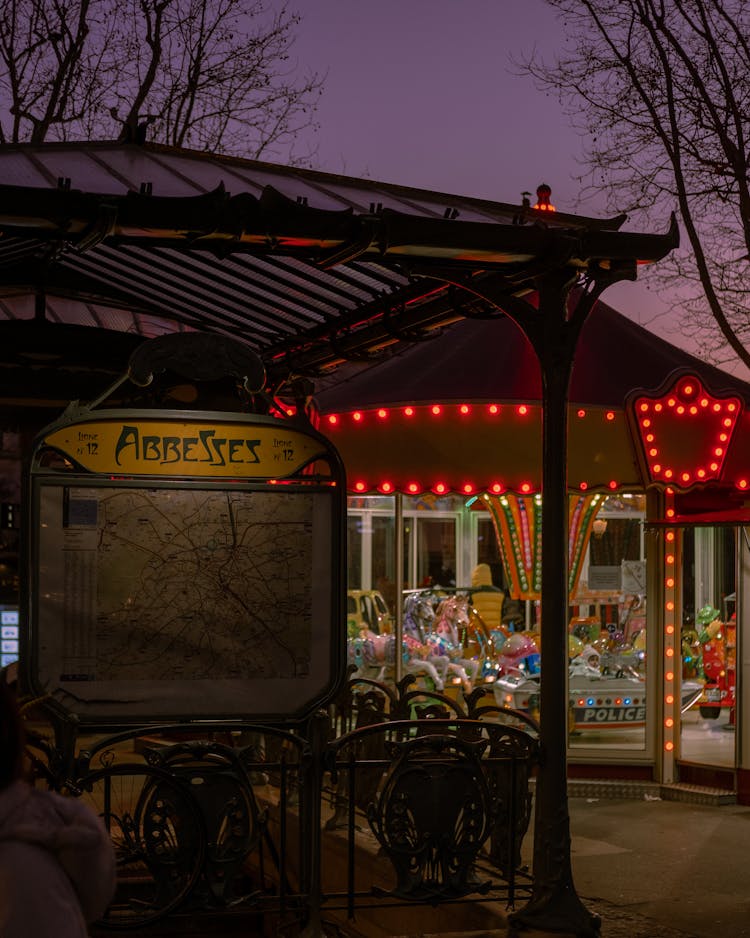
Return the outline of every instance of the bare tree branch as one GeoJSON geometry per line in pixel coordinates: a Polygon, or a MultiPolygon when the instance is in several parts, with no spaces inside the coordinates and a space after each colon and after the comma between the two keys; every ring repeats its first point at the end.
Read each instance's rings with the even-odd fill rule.
{"type": "Polygon", "coordinates": [[[265,154],[294,161],[296,138],[301,129],[314,127],[316,104],[324,82],[319,74],[301,75],[290,59],[300,17],[283,4],[270,6],[267,0],[6,0],[7,11],[0,21],[0,142],[118,138],[136,139],[148,124],[150,138],[179,146],[222,151],[251,158],[265,154]]]}

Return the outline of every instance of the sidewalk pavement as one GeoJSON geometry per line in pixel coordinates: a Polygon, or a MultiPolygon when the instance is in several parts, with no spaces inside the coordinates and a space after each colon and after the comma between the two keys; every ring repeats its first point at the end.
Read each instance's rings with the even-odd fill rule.
{"type": "MultiPolygon", "coordinates": [[[[750,807],[728,804],[717,806],[663,800],[650,796],[646,799],[569,797],[573,876],[576,890],[584,905],[602,918],[600,938],[750,938],[750,807]]],[[[578,938],[571,936],[543,931],[523,931],[517,938],[578,938]]],[[[513,930],[472,934],[470,938],[516,938],[513,930]]],[[[533,828],[524,840],[524,859],[529,863],[533,847],[533,828]]],[[[452,938],[445,934],[428,938],[452,938]]]]}
{"type": "MultiPolygon", "coordinates": [[[[670,801],[649,796],[645,799],[598,797],[569,797],[573,876],[576,890],[584,905],[602,918],[600,938],[750,938],[750,808],[733,804],[717,806],[670,801]]],[[[248,935],[261,933],[231,916],[218,916],[210,925],[205,919],[187,923],[178,916],[138,933],[144,935],[207,938],[214,935],[248,935]]],[[[431,928],[420,934],[410,933],[407,938],[474,938],[515,938],[513,931],[503,926],[488,932],[467,931],[433,936],[431,928]]],[[[565,934],[524,930],[517,938],[579,938],[565,934]]],[[[529,863],[533,847],[533,826],[524,841],[524,860],[529,863]]],[[[345,927],[337,934],[349,934],[345,927]]]]}
{"type": "MultiPolygon", "coordinates": [[[[650,794],[643,798],[569,797],[572,866],[575,888],[584,905],[601,918],[600,938],[750,938],[750,808],[733,804],[714,805],[665,800],[650,794]]],[[[429,927],[420,933],[401,934],[398,938],[517,938],[579,938],[575,936],[538,930],[516,933],[506,926],[486,931],[468,931],[435,934],[429,927]]],[[[533,847],[533,825],[523,843],[524,862],[530,863],[533,847]]],[[[345,927],[340,934],[350,934],[345,927]]]]}
{"type": "MultiPolygon", "coordinates": [[[[601,938],[750,938],[750,807],[737,805],[713,806],[652,799],[645,800],[569,797],[573,876],[577,892],[588,909],[602,916],[601,938]]],[[[533,833],[529,833],[523,847],[529,854],[533,846],[533,833]]]]}

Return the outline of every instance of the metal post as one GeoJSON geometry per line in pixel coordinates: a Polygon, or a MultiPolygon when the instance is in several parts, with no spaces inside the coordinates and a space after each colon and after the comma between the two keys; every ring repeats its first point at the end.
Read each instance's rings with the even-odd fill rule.
{"type": "Polygon", "coordinates": [[[324,753],[328,723],[328,714],[324,711],[318,711],[310,718],[308,739],[310,747],[308,767],[304,777],[306,802],[304,815],[309,826],[306,832],[306,838],[309,849],[308,856],[308,882],[302,885],[303,889],[307,886],[308,899],[307,908],[308,915],[306,925],[300,934],[300,938],[325,938],[321,909],[322,899],[322,869],[321,805],[324,768],[324,753]]]}
{"type": "Polygon", "coordinates": [[[736,595],[737,627],[737,651],[738,671],[736,685],[736,711],[739,716],[737,723],[736,756],[737,773],[740,792],[747,791],[747,781],[750,776],[750,719],[746,719],[747,710],[743,705],[747,698],[747,689],[750,685],[750,662],[746,650],[750,645],[748,638],[749,629],[748,614],[750,595],[750,528],[745,525],[738,528],[736,595]]]}
{"type": "Polygon", "coordinates": [[[402,645],[403,641],[403,598],[404,586],[403,563],[404,558],[403,541],[403,496],[400,492],[395,494],[395,548],[394,552],[395,564],[395,594],[394,625],[395,644],[394,651],[395,656],[394,671],[395,682],[397,686],[403,675],[402,645]]]}
{"type": "MultiPolygon", "coordinates": [[[[579,938],[598,938],[601,919],[587,910],[576,893],[572,877],[570,827],[567,788],[568,691],[568,545],[567,424],[570,379],[581,330],[604,288],[622,279],[636,279],[634,256],[613,263],[592,264],[580,294],[569,304],[570,291],[579,277],[574,264],[567,265],[567,259],[581,256],[581,245],[562,240],[555,246],[559,256],[535,280],[539,300],[538,307],[510,293],[506,284],[485,282],[458,285],[489,302],[512,318],[530,341],[539,360],[542,379],[543,432],[542,449],[542,531],[541,648],[542,670],[540,710],[540,739],[541,761],[537,778],[533,862],[534,883],[532,898],[525,908],[508,917],[513,930],[529,928],[572,934],[579,938]]],[[[664,253],[676,246],[676,234],[670,231],[671,242],[664,253]]]]}
{"type": "Polygon", "coordinates": [[[533,868],[534,882],[532,898],[526,907],[510,917],[511,925],[572,933],[578,938],[597,938],[601,919],[587,910],[576,893],[572,875],[570,825],[567,791],[568,565],[567,417],[569,385],[578,337],[586,309],[581,309],[579,318],[573,323],[565,317],[570,283],[560,275],[550,277],[540,286],[539,327],[533,337],[542,372],[543,398],[542,485],[542,536],[541,645],[542,677],[540,691],[540,739],[542,763],[538,774],[536,790],[533,868]]]}

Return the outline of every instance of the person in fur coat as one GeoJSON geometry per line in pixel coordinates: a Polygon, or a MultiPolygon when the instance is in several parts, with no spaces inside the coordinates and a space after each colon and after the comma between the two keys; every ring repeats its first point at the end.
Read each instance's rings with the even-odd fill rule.
{"type": "Polygon", "coordinates": [[[116,873],[114,849],[102,821],[84,804],[71,797],[32,788],[23,778],[23,732],[15,696],[0,671],[0,938],[87,938],[87,925],[103,915],[114,894],[116,873]]]}

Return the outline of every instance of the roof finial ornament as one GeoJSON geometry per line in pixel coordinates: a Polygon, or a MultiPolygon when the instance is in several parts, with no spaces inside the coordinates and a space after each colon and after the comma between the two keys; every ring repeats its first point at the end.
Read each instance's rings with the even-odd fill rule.
{"type": "Polygon", "coordinates": [[[540,211],[553,212],[557,210],[550,200],[551,196],[551,187],[545,183],[541,183],[536,190],[537,197],[537,201],[533,208],[540,211]]]}

